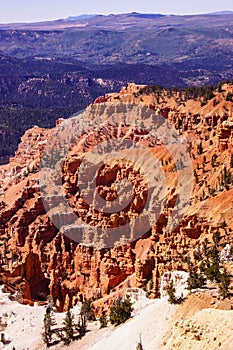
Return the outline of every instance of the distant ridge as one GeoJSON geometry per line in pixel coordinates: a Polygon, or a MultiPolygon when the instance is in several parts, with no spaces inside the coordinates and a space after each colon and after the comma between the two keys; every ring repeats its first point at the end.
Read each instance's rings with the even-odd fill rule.
{"type": "Polygon", "coordinates": [[[66,19],[69,21],[76,21],[82,19],[88,19],[96,16],[100,16],[97,14],[81,14],[83,15],[75,16],[70,16],[66,19]]]}
{"type": "Polygon", "coordinates": [[[141,13],[133,12],[131,13],[127,13],[126,15],[130,17],[143,18],[150,18],[148,19],[160,18],[165,16],[167,16],[162,14],[146,13],[141,13]]]}
{"type": "Polygon", "coordinates": [[[233,13],[233,11],[220,11],[216,12],[208,13],[208,15],[213,15],[217,16],[224,15],[232,15],[233,13]]]}
{"type": "Polygon", "coordinates": [[[128,26],[132,25],[135,26],[135,21],[140,23],[140,25],[143,25],[143,19],[146,26],[148,22],[159,21],[163,21],[167,19],[173,23],[177,23],[182,24],[183,20],[187,17],[195,17],[195,19],[199,18],[201,20],[205,15],[210,20],[214,21],[214,16],[225,17],[223,16],[233,15],[233,11],[224,10],[224,11],[208,13],[187,15],[162,14],[158,13],[138,13],[138,12],[110,14],[106,15],[100,14],[83,14],[75,16],[70,16],[66,18],[59,18],[61,19],[25,23],[21,22],[11,23],[0,23],[0,29],[32,29],[37,30],[42,28],[45,29],[58,29],[70,27],[80,22],[81,27],[85,25],[94,27],[97,26],[104,26],[107,28],[119,28],[119,23],[121,21],[126,19],[130,21],[133,20],[128,25],[128,26]],[[114,19],[112,26],[111,24],[113,17],[114,19]],[[119,21],[118,23],[115,21],[119,21]]]}
{"type": "MultiPolygon", "coordinates": [[[[142,19],[151,19],[162,18],[167,16],[169,15],[157,13],[148,13],[130,12],[132,13],[112,14],[110,15],[119,16],[124,16],[137,18],[142,19]]],[[[93,14],[81,14],[83,15],[74,16],[70,16],[65,20],[72,21],[76,21],[84,19],[89,19],[93,17],[101,16],[104,17],[108,17],[109,15],[93,14]]],[[[231,15],[233,14],[233,11],[225,10],[224,11],[220,11],[207,13],[199,14],[200,15],[210,15],[214,16],[231,15]]],[[[194,13],[193,16],[196,16],[194,13]]],[[[174,16],[176,15],[171,15],[174,16]]]]}
{"type": "Polygon", "coordinates": [[[116,16],[124,16],[138,18],[143,19],[153,19],[165,17],[167,15],[159,14],[150,13],[146,13],[130,12],[132,13],[114,14],[107,15],[95,14],[85,14],[77,16],[70,16],[65,20],[72,21],[78,21],[84,19],[88,19],[99,16],[106,17],[113,15],[116,16]]]}

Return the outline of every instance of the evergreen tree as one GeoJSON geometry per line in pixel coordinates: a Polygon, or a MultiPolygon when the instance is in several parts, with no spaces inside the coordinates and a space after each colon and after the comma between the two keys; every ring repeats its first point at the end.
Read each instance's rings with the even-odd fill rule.
{"type": "Polygon", "coordinates": [[[210,250],[208,253],[205,272],[206,276],[210,281],[214,282],[220,282],[220,259],[218,249],[216,245],[214,245],[210,250]]]}
{"type": "Polygon", "coordinates": [[[203,260],[202,259],[202,254],[199,246],[197,249],[198,250],[195,250],[193,254],[194,260],[199,261],[203,260]]]}
{"type": "Polygon", "coordinates": [[[233,154],[231,154],[230,163],[230,168],[233,168],[233,154]]]}
{"type": "Polygon", "coordinates": [[[143,348],[141,338],[141,333],[139,337],[139,342],[137,344],[136,350],[143,350],[143,348]]]}
{"type": "Polygon", "coordinates": [[[229,294],[229,289],[231,281],[230,276],[225,268],[224,269],[224,270],[220,277],[219,288],[219,294],[225,299],[229,294]]]}
{"type": "Polygon", "coordinates": [[[229,189],[229,186],[232,182],[232,175],[230,170],[228,170],[224,165],[223,171],[221,171],[221,179],[220,183],[224,188],[229,189]]]}
{"type": "Polygon", "coordinates": [[[194,175],[196,183],[200,182],[199,181],[198,176],[196,169],[194,169],[194,175]]]}
{"type": "Polygon", "coordinates": [[[202,272],[198,273],[194,267],[192,263],[190,263],[189,266],[189,277],[187,282],[188,284],[188,289],[190,290],[198,288],[202,288],[205,285],[206,281],[206,280],[202,272]]]}
{"type": "Polygon", "coordinates": [[[213,240],[216,247],[218,247],[222,237],[221,236],[219,230],[217,230],[217,231],[213,233],[213,240]]]}
{"type": "Polygon", "coordinates": [[[118,297],[113,304],[110,309],[110,320],[111,324],[119,325],[119,324],[123,323],[130,318],[133,310],[132,304],[128,295],[124,300],[122,298],[118,297]]]}
{"type": "Polygon", "coordinates": [[[210,243],[208,239],[209,238],[205,238],[202,244],[203,250],[204,255],[207,256],[209,248],[209,243],[210,243]]]}
{"type": "Polygon", "coordinates": [[[218,157],[217,154],[213,154],[213,155],[211,159],[211,166],[214,167],[216,166],[216,161],[218,157]]]}
{"type": "Polygon", "coordinates": [[[100,329],[103,328],[107,327],[107,323],[108,323],[106,316],[103,312],[99,320],[100,324],[100,329]]]}
{"type": "Polygon", "coordinates": [[[53,330],[52,327],[56,325],[56,322],[54,318],[52,307],[51,305],[48,305],[46,309],[46,310],[43,323],[44,323],[43,326],[44,330],[42,333],[42,338],[44,342],[47,346],[50,346],[51,344],[53,334],[53,330]]]}
{"type": "Polygon", "coordinates": [[[203,150],[202,141],[198,144],[197,148],[197,152],[199,155],[203,154],[203,150]]]}
{"type": "Polygon", "coordinates": [[[81,314],[77,325],[75,328],[75,329],[78,333],[80,338],[85,335],[87,327],[86,322],[86,316],[82,315],[81,314]]]}
{"type": "Polygon", "coordinates": [[[177,301],[177,299],[175,293],[176,292],[173,281],[171,280],[168,286],[167,285],[167,290],[168,300],[171,304],[175,304],[177,301]]]}
{"type": "Polygon", "coordinates": [[[92,298],[85,300],[83,304],[82,303],[81,311],[81,315],[85,316],[88,321],[95,321],[95,317],[93,307],[93,302],[92,298]]]}
{"type": "Polygon", "coordinates": [[[232,101],[233,95],[231,92],[228,92],[226,96],[226,101],[232,101]]]}
{"type": "Polygon", "coordinates": [[[226,229],[227,225],[226,221],[224,219],[222,223],[221,222],[221,227],[222,229],[226,229]]]}
{"type": "Polygon", "coordinates": [[[63,331],[65,335],[64,339],[64,343],[67,345],[71,344],[70,343],[74,338],[75,326],[74,321],[74,317],[70,311],[69,309],[66,314],[66,316],[63,323],[63,331]]]}

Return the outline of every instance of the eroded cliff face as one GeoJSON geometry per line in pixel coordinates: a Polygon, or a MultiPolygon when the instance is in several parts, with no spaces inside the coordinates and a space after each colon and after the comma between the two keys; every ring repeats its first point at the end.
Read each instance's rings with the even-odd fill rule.
{"type": "MultiPolygon", "coordinates": [[[[132,85],[127,88],[123,88],[120,93],[110,94],[98,99],[95,104],[89,107],[93,115],[110,104],[116,106],[120,103],[130,103],[136,105],[145,106],[166,118],[188,141],[188,147],[193,169],[193,178],[187,177],[181,163],[179,170],[184,172],[183,185],[191,181],[194,187],[190,204],[181,222],[170,232],[168,228],[172,219],[171,213],[177,200],[177,170],[171,155],[165,147],[152,138],[147,138],[147,133],[141,126],[117,125],[106,128],[99,126],[91,133],[83,133],[81,137],[74,141],[66,156],[63,168],[62,186],[66,198],[74,212],[86,223],[103,229],[119,227],[128,223],[138,217],[142,211],[148,195],[148,189],[144,174],[130,161],[113,161],[99,171],[97,179],[98,192],[104,200],[113,201],[117,198],[116,181],[120,181],[126,177],[133,183],[134,195],[127,207],[116,213],[106,214],[95,210],[83,200],[79,193],[78,180],[79,168],[86,153],[100,142],[111,140],[118,137],[135,142],[141,142],[152,151],[166,175],[168,189],[164,205],[154,225],[145,232],[142,225],[142,234],[134,241],[122,236],[121,241],[110,247],[103,244],[99,248],[81,244],[75,239],[71,239],[75,232],[66,234],[55,226],[44,208],[39,183],[39,171],[42,152],[53,130],[35,127],[26,132],[15,156],[8,165],[0,167],[0,181],[1,185],[0,202],[0,228],[1,278],[11,290],[20,290],[26,299],[38,300],[51,294],[59,310],[66,309],[78,301],[88,297],[105,298],[111,293],[129,286],[143,288],[152,297],[159,297],[161,277],[166,271],[187,269],[187,255],[206,238],[210,239],[217,228],[224,237],[222,242],[230,242],[232,238],[233,220],[233,173],[232,139],[233,131],[232,101],[226,101],[226,94],[233,91],[233,86],[224,85],[221,92],[215,92],[214,97],[204,104],[201,98],[184,101],[177,93],[170,94],[163,90],[159,94],[143,92],[145,87],[132,85]]],[[[63,214],[62,209],[58,216],[63,214]]]]}

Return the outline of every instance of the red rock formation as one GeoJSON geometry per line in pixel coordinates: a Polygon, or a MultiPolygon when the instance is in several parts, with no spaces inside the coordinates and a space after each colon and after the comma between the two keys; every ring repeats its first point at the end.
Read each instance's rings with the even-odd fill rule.
{"type": "Polygon", "coordinates": [[[25,299],[38,299],[40,293],[48,294],[48,285],[49,281],[45,277],[41,269],[41,263],[38,255],[30,251],[26,256],[22,263],[18,264],[18,266],[12,269],[11,277],[15,277],[19,276],[25,280],[25,291],[23,295],[25,299]]]}
{"type": "MultiPolygon", "coordinates": [[[[161,114],[178,129],[184,137],[189,138],[189,151],[195,171],[194,190],[188,210],[179,226],[170,233],[167,228],[170,218],[170,213],[177,199],[176,183],[177,179],[174,163],[169,152],[152,138],[147,138],[147,132],[139,127],[134,129],[121,125],[116,128],[109,126],[108,130],[102,129],[83,135],[74,145],[67,155],[63,170],[63,188],[68,200],[78,215],[93,226],[114,227],[125,224],[139,215],[145,203],[147,192],[146,182],[141,172],[129,162],[112,162],[110,167],[104,167],[99,174],[97,183],[99,192],[103,199],[112,200],[117,197],[114,181],[123,179],[125,175],[134,182],[135,197],[126,210],[108,216],[94,211],[77,193],[78,170],[85,153],[97,144],[99,140],[109,140],[118,135],[140,143],[143,139],[144,144],[151,148],[166,173],[169,191],[163,210],[154,227],[135,242],[124,242],[112,248],[95,249],[90,246],[81,245],[66,236],[56,228],[47,215],[41,200],[38,173],[41,155],[51,131],[36,127],[26,132],[15,156],[8,165],[0,167],[0,180],[1,184],[0,203],[0,257],[6,282],[14,281],[14,288],[23,290],[25,299],[38,299],[38,293],[51,294],[59,310],[66,309],[79,300],[90,297],[105,297],[124,286],[132,276],[131,285],[145,289],[151,297],[159,296],[160,278],[165,271],[178,269],[183,270],[188,269],[184,258],[206,237],[210,237],[217,227],[224,236],[223,241],[232,235],[233,224],[232,207],[233,209],[232,180],[228,181],[229,175],[232,171],[230,162],[232,149],[232,103],[224,101],[224,92],[220,94],[216,92],[215,97],[204,106],[198,101],[190,100],[186,102],[180,101],[176,95],[168,97],[165,91],[160,99],[154,94],[139,94],[141,87],[131,85],[117,94],[110,94],[97,100],[91,111],[105,106],[101,103],[106,101],[114,103],[127,102],[148,106],[156,112],[161,114]],[[223,220],[227,226],[222,228],[223,220]],[[203,148],[200,152],[200,142],[203,148]],[[222,102],[216,104],[217,99],[222,102]]],[[[57,195],[58,206],[61,198],[57,195]]],[[[189,177],[183,181],[193,181],[189,177]]]]}

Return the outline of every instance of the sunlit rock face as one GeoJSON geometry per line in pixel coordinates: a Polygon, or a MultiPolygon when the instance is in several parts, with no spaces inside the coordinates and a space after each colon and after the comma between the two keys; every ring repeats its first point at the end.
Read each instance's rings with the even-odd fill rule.
{"type": "MultiPolygon", "coordinates": [[[[60,142],[62,157],[60,178],[53,177],[50,200],[45,206],[40,170],[41,160],[48,144],[56,131],[67,122],[60,120],[55,129],[42,129],[35,127],[25,133],[14,157],[9,164],[0,167],[0,243],[2,280],[14,290],[20,290],[25,298],[34,300],[51,294],[59,310],[65,309],[82,299],[93,296],[100,298],[125,287],[138,287],[144,289],[149,297],[163,296],[164,273],[175,271],[187,271],[187,258],[198,245],[202,250],[202,243],[206,237],[211,241],[212,234],[218,229],[222,236],[222,244],[231,242],[233,225],[232,216],[233,201],[232,177],[232,102],[226,100],[226,95],[233,87],[229,85],[223,86],[222,92],[214,91],[214,97],[204,104],[201,98],[184,100],[177,92],[169,93],[163,89],[160,93],[146,91],[144,87],[130,86],[119,93],[109,94],[89,107],[85,113],[89,122],[87,130],[83,129],[77,138],[69,139],[68,146],[60,142]],[[174,161],[174,147],[169,149],[159,141],[146,124],[113,123],[105,124],[113,110],[121,111],[123,104],[141,107],[150,116],[152,112],[158,114],[175,128],[187,145],[192,167],[192,174],[188,173],[185,165],[174,161]],[[99,164],[96,149],[101,145],[113,144],[116,140],[143,147],[150,153],[143,164],[138,164],[135,154],[132,160],[125,157],[109,158],[107,164],[94,168],[89,165],[99,164]],[[160,180],[157,186],[151,187],[147,172],[151,156],[156,165],[153,175],[160,180]],[[187,207],[179,198],[180,188],[188,188],[191,182],[193,188],[187,207]],[[153,212],[153,221],[148,223],[142,215],[145,207],[153,212]],[[179,215],[174,209],[179,203],[183,218],[174,225],[179,215]],[[109,231],[117,229],[118,236],[110,240],[109,231]],[[95,116],[103,116],[102,123],[94,124],[95,116]],[[95,173],[95,181],[89,181],[85,188],[86,180],[92,178],[95,173]],[[158,196],[150,197],[152,187],[158,196]],[[79,237],[80,224],[84,228],[79,237]],[[51,213],[47,210],[52,203],[51,213]],[[103,202],[106,206],[101,210],[103,202]]],[[[224,250],[223,258],[229,254],[224,250]]],[[[118,149],[124,155],[124,149],[118,149]]]]}

